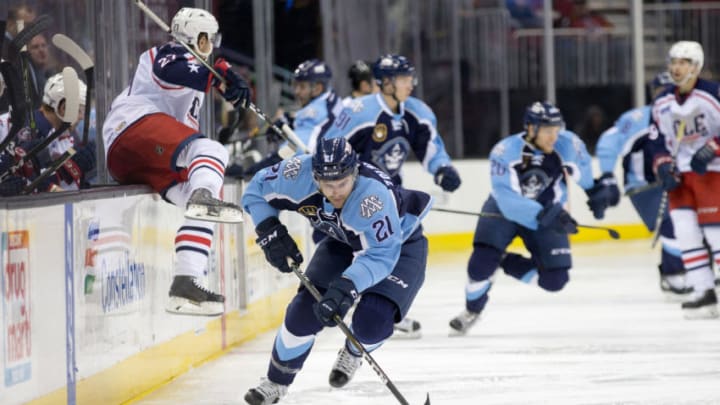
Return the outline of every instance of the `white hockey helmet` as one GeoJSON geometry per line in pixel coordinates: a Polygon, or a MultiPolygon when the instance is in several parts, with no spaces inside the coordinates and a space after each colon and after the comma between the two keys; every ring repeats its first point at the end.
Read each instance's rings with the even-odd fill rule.
{"type": "MultiPolygon", "coordinates": [[[[200,34],[205,33],[208,37],[208,39],[214,47],[220,46],[220,36],[218,33],[219,26],[215,17],[209,12],[204,9],[184,7],[179,10],[172,19],[171,26],[171,30],[174,37],[192,46],[197,50],[197,41],[200,34]]],[[[204,57],[209,56],[202,53],[198,52],[204,57]]]]}
{"type": "Polygon", "coordinates": [[[668,53],[668,65],[672,59],[685,59],[689,60],[696,66],[695,75],[699,75],[704,63],[704,54],[703,49],[700,43],[693,41],[678,41],[672,45],[668,53]]]}
{"type": "MultiPolygon", "coordinates": [[[[59,116],[58,108],[60,104],[65,98],[65,91],[63,77],[61,72],[50,77],[45,84],[42,103],[51,107],[59,116]]],[[[79,88],[79,103],[82,107],[86,105],[86,85],[82,80],[78,80],[79,88]]]]}

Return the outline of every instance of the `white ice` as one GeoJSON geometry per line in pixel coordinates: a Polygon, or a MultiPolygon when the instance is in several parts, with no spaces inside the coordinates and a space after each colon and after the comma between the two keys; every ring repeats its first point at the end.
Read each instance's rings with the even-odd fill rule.
{"type": "MultiPolygon", "coordinates": [[[[463,309],[466,253],[432,255],[425,283],[409,315],[422,322],[424,336],[418,340],[391,340],[372,354],[411,405],[422,404],[428,392],[432,404],[720,404],[720,320],[684,320],[678,302],[669,302],[659,291],[657,267],[658,253],[649,251],[649,240],[574,245],[574,268],[571,272],[571,280],[563,291],[554,294],[520,283],[499,271],[484,316],[466,337],[448,337],[448,321],[463,309]]],[[[273,331],[183,375],[137,402],[144,405],[187,404],[244,404],[243,395],[265,375],[274,336],[273,331]]],[[[310,356],[281,404],[346,405],[399,404],[369,366],[365,363],[345,390],[331,389],[326,381],[343,337],[334,327],[321,333],[310,356]]]]}

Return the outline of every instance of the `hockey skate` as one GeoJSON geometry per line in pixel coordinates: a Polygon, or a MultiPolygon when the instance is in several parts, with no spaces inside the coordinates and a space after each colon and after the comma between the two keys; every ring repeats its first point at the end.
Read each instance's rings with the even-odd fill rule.
{"type": "Polygon", "coordinates": [[[719,315],[717,305],[717,297],[714,289],[708,289],[700,295],[692,295],[693,300],[689,301],[683,302],[681,306],[686,319],[705,319],[718,318],[719,315]]]}
{"type": "Polygon", "coordinates": [[[201,188],[194,191],[188,201],[185,216],[187,218],[213,222],[230,223],[239,223],[243,222],[243,214],[241,208],[234,204],[222,201],[213,197],[210,191],[206,189],[201,188]]]}
{"type": "Polygon", "coordinates": [[[684,276],[680,276],[677,279],[673,278],[679,276],[672,276],[661,275],[660,284],[661,290],[668,299],[674,301],[687,298],[688,294],[693,293],[693,288],[685,284],[684,276]]]}
{"type": "Polygon", "coordinates": [[[354,355],[344,346],[340,351],[329,376],[329,382],[332,387],[341,388],[345,386],[353,377],[356,371],[362,365],[362,358],[354,355]]]}
{"type": "Polygon", "coordinates": [[[408,339],[417,339],[422,336],[421,325],[419,321],[411,319],[406,317],[402,320],[394,325],[394,333],[392,336],[393,338],[408,339]]]}
{"type": "Polygon", "coordinates": [[[448,323],[451,328],[451,336],[458,336],[465,335],[469,330],[477,321],[480,317],[480,313],[463,310],[459,315],[454,318],[448,323]]]}
{"type": "Polygon", "coordinates": [[[247,403],[251,405],[267,405],[276,403],[287,394],[288,386],[275,383],[267,379],[263,379],[258,387],[252,388],[245,394],[244,398],[247,403]]]}
{"type": "Polygon", "coordinates": [[[166,306],[166,311],[170,313],[189,315],[197,315],[212,316],[224,314],[224,296],[212,292],[199,284],[196,278],[189,276],[184,276],[175,276],[169,292],[169,300],[166,306]]]}

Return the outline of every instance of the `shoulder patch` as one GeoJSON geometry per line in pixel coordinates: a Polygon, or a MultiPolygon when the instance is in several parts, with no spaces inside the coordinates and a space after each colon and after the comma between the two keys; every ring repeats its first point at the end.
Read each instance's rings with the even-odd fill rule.
{"type": "Polygon", "coordinates": [[[504,154],[506,147],[504,143],[499,143],[492,149],[491,154],[499,156],[501,156],[504,154]]]}
{"type": "Polygon", "coordinates": [[[298,175],[302,166],[301,159],[298,157],[294,157],[289,159],[284,168],[283,173],[283,177],[287,179],[294,180],[298,175]]]}
{"type": "Polygon", "coordinates": [[[349,107],[353,113],[357,113],[363,110],[364,108],[363,102],[357,99],[353,99],[350,103],[349,107]]]}
{"type": "Polygon", "coordinates": [[[363,199],[360,204],[360,215],[364,218],[369,218],[377,212],[383,209],[383,203],[376,195],[371,195],[363,199]]]}

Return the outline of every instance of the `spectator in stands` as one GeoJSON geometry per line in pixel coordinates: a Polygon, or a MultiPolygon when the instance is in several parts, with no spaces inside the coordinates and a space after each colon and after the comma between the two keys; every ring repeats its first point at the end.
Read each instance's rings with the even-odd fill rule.
{"type": "Polygon", "coordinates": [[[587,4],[587,0],[559,0],[556,5],[558,11],[561,16],[557,26],[564,28],[585,28],[589,29],[608,28],[613,25],[601,14],[589,8],[587,4]]]}
{"type": "Polygon", "coordinates": [[[31,39],[27,46],[28,53],[38,89],[44,89],[47,79],[51,76],[58,72],[53,61],[45,34],[39,34],[31,39]]]}
{"type": "Polygon", "coordinates": [[[543,9],[543,0],[506,0],[505,3],[507,9],[512,19],[511,24],[514,28],[541,28],[543,25],[543,19],[542,15],[543,9]]]}

